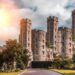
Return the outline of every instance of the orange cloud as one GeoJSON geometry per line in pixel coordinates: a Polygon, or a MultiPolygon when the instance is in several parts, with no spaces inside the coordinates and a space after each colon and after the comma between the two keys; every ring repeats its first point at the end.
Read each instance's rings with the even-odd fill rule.
{"type": "Polygon", "coordinates": [[[19,29],[18,26],[19,19],[18,10],[16,6],[12,0],[1,0],[0,3],[0,40],[6,41],[5,40],[13,38],[17,38],[18,34],[19,31],[17,30],[19,29]]]}

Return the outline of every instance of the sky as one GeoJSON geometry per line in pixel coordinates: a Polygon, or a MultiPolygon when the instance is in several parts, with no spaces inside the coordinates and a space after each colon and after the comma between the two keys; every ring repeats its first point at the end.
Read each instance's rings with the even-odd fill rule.
{"type": "Polygon", "coordinates": [[[19,31],[20,31],[19,28],[19,23],[22,18],[28,18],[32,20],[32,27],[33,29],[37,29],[46,30],[47,24],[47,17],[52,16],[57,16],[59,19],[59,26],[62,26],[71,27],[72,23],[71,20],[72,22],[71,18],[72,10],[74,10],[75,8],[75,0],[0,0],[0,18],[1,16],[0,21],[0,45],[3,45],[6,40],[11,39],[18,39],[19,31]],[[2,18],[6,18],[4,19],[2,21],[2,18]]]}

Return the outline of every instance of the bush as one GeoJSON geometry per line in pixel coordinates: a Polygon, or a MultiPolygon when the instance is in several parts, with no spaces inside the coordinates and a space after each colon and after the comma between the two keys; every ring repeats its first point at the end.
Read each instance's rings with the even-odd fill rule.
{"type": "Polygon", "coordinates": [[[24,63],[20,60],[17,62],[17,68],[19,68],[23,70],[25,67],[24,63]]]}
{"type": "Polygon", "coordinates": [[[58,69],[73,69],[74,67],[73,61],[71,60],[61,60],[63,61],[59,60],[54,60],[52,64],[52,67],[58,69]]]}

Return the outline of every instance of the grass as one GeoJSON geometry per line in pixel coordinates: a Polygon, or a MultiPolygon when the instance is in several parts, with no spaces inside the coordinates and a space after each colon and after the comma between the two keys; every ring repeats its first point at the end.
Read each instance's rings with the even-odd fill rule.
{"type": "Polygon", "coordinates": [[[0,72],[0,75],[17,75],[22,73],[23,72],[27,73],[29,71],[25,70],[20,70],[22,71],[14,72],[0,72]]]}
{"type": "Polygon", "coordinates": [[[23,72],[24,71],[20,71],[16,72],[0,72],[0,75],[17,75],[23,72]]]}
{"type": "Polygon", "coordinates": [[[0,75],[17,75],[21,72],[7,72],[9,73],[5,72],[0,72],[0,75]]]}
{"type": "Polygon", "coordinates": [[[75,70],[59,70],[55,69],[52,71],[55,71],[63,74],[64,75],[75,75],[75,70]]]}

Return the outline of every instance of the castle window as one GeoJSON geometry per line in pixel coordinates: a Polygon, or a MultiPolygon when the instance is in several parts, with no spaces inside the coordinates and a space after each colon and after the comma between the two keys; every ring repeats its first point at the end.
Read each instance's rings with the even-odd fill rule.
{"type": "Polygon", "coordinates": [[[28,35],[30,32],[31,31],[28,31],[28,35]]]}
{"type": "Polygon", "coordinates": [[[33,23],[30,22],[29,24],[31,25],[33,23]]]}
{"type": "Polygon", "coordinates": [[[55,43],[56,45],[56,40],[55,43]]]}
{"type": "Polygon", "coordinates": [[[55,33],[57,31],[56,27],[55,29],[55,33]]]}
{"type": "Polygon", "coordinates": [[[71,53],[71,49],[69,49],[70,54],[71,53]]]}
{"type": "Polygon", "coordinates": [[[55,46],[55,50],[56,52],[56,48],[55,46]]]}
{"type": "Polygon", "coordinates": [[[43,48],[44,50],[44,46],[43,44],[43,48]]]}
{"type": "Polygon", "coordinates": [[[70,40],[71,42],[71,38],[70,36],[70,40]]]}
{"type": "Polygon", "coordinates": [[[30,46],[29,42],[28,45],[29,46],[30,46]]]}
{"type": "Polygon", "coordinates": [[[44,55],[44,53],[46,52],[42,51],[43,55],[44,55]]]}
{"type": "Polygon", "coordinates": [[[36,49],[36,54],[38,54],[38,51],[36,49]]]}
{"type": "Polygon", "coordinates": [[[44,39],[43,42],[44,44],[44,39]]]}
{"type": "Polygon", "coordinates": [[[56,39],[56,36],[55,37],[56,39]]]}
{"type": "Polygon", "coordinates": [[[71,43],[69,43],[69,44],[71,48],[71,43]]]}
{"type": "Polygon", "coordinates": [[[62,37],[64,41],[65,39],[64,34],[62,37]]]}
{"type": "Polygon", "coordinates": [[[28,42],[30,40],[28,37],[28,42]]]}

